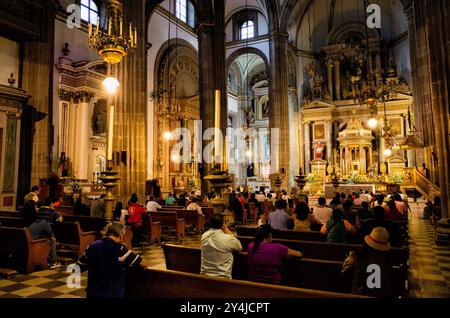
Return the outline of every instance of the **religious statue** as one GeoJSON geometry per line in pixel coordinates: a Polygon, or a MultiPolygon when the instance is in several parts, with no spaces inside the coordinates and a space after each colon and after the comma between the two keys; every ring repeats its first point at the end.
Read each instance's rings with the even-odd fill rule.
{"type": "Polygon", "coordinates": [[[61,152],[61,156],[59,160],[59,168],[60,176],[65,177],[69,176],[68,175],[68,171],[69,167],[68,166],[68,161],[69,163],[67,156],[66,158],[65,152],[61,152]]]}
{"type": "Polygon", "coordinates": [[[315,154],[316,154],[315,158],[318,159],[323,159],[323,154],[324,146],[320,143],[316,145],[315,154]]]}
{"type": "Polygon", "coordinates": [[[97,135],[106,133],[106,100],[102,99],[99,99],[94,105],[94,107],[92,117],[92,129],[93,133],[97,135]]]}
{"type": "Polygon", "coordinates": [[[176,180],[176,186],[181,189],[182,188],[184,188],[184,176],[183,178],[182,174],[179,174],[176,180]]]}
{"type": "Polygon", "coordinates": [[[265,118],[269,117],[269,101],[267,99],[264,99],[263,103],[262,101],[262,108],[263,118],[265,118]]]}
{"type": "Polygon", "coordinates": [[[245,114],[246,112],[247,118],[247,126],[250,127],[250,125],[254,123],[255,121],[255,115],[251,108],[249,107],[248,109],[244,109],[245,114]]]}

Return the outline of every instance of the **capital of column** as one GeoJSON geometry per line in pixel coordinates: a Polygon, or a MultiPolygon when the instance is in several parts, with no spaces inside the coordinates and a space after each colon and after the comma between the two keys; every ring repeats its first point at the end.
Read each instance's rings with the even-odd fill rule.
{"type": "Polygon", "coordinates": [[[85,103],[89,103],[94,96],[95,96],[95,93],[86,91],[79,91],[81,92],[76,92],[74,95],[74,100],[77,102],[85,103]]]}
{"type": "Polygon", "coordinates": [[[64,89],[59,89],[58,95],[60,100],[69,102],[74,99],[74,93],[66,90],[64,89]]]}
{"type": "Polygon", "coordinates": [[[287,42],[289,37],[289,34],[286,32],[276,31],[272,31],[270,34],[270,38],[273,39],[279,39],[287,42]]]}

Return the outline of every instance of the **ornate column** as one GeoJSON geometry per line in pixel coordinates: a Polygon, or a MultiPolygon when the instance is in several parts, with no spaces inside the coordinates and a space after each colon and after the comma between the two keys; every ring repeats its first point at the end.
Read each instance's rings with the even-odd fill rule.
{"type": "Polygon", "coordinates": [[[373,159],[372,146],[370,146],[368,147],[369,157],[369,165],[371,169],[373,166],[373,159]]]}
{"type": "Polygon", "coordinates": [[[341,100],[340,83],[340,62],[339,58],[336,58],[335,61],[335,88],[336,100],[341,100]]]}
{"type": "Polygon", "coordinates": [[[307,174],[311,172],[310,168],[311,154],[311,149],[310,130],[310,123],[305,121],[304,126],[304,159],[305,157],[304,164],[304,168],[305,174],[307,174]]]}
{"type": "Polygon", "coordinates": [[[340,149],[339,166],[342,172],[344,171],[344,164],[345,160],[343,151],[344,149],[341,145],[340,149]]]}
{"type": "Polygon", "coordinates": [[[366,160],[365,149],[364,145],[360,145],[358,149],[359,149],[359,162],[360,160],[359,170],[365,174],[366,170],[366,160]]]}
{"type": "Polygon", "coordinates": [[[327,72],[328,82],[327,80],[328,89],[330,97],[330,100],[334,101],[333,83],[333,70],[334,64],[332,59],[330,58],[326,60],[327,66],[327,72]]]}
{"type": "MultiPolygon", "coordinates": [[[[269,117],[270,129],[274,128],[279,129],[279,141],[278,160],[280,170],[284,168],[285,174],[282,176],[283,180],[282,187],[288,189],[290,182],[290,141],[290,131],[289,116],[288,93],[287,58],[287,48],[288,34],[284,32],[274,31],[270,34],[270,67],[269,71],[270,85],[269,90],[270,108],[269,117]]],[[[308,166],[309,162],[305,164],[308,166]]]]}
{"type": "Polygon", "coordinates": [[[328,164],[334,165],[333,164],[332,144],[333,134],[333,123],[331,120],[326,122],[327,132],[326,149],[327,147],[327,158],[328,164]]]}
{"type": "Polygon", "coordinates": [[[88,163],[89,145],[89,141],[91,129],[91,125],[89,115],[90,105],[90,101],[94,94],[89,92],[83,91],[78,94],[79,103],[77,115],[75,157],[76,155],[75,170],[76,179],[81,180],[88,181],[88,163]]]}
{"type": "MultiPolygon", "coordinates": [[[[215,43],[214,36],[213,6],[211,0],[199,0],[198,4],[198,24],[197,28],[198,40],[199,84],[199,96],[200,110],[202,125],[202,135],[206,129],[214,127],[215,112],[215,67],[214,60],[215,52],[214,47],[215,43]]],[[[204,176],[209,175],[209,167],[203,160],[201,164],[204,176]]],[[[202,193],[206,193],[209,189],[207,181],[202,180],[202,193]]],[[[209,142],[204,141],[202,147],[203,150],[209,142]]]]}
{"type": "MultiPolygon", "coordinates": [[[[181,121],[181,127],[184,131],[184,129],[188,129],[188,119],[186,118],[182,118],[181,121]]],[[[188,163],[182,162],[181,167],[182,174],[188,173],[187,172],[188,163]]],[[[181,154],[180,154],[181,156],[183,155],[181,154]]]]}

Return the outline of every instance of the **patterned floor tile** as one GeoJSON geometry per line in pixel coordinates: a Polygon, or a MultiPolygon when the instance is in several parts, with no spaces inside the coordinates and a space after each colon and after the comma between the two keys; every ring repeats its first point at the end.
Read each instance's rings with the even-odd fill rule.
{"type": "Polygon", "coordinates": [[[33,287],[29,287],[17,290],[10,292],[12,294],[23,297],[28,297],[35,294],[41,293],[47,291],[46,289],[34,286],[33,287]]]}

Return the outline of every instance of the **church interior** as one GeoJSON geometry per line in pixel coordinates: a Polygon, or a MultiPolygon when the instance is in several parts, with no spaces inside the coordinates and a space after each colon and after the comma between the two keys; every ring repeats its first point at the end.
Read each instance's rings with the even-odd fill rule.
{"type": "Polygon", "coordinates": [[[0,238],[0,298],[86,298],[93,269],[80,273],[73,269],[74,263],[103,238],[111,221],[124,224],[123,244],[140,256],[148,268],[125,274],[125,297],[176,298],[349,298],[353,297],[450,298],[450,29],[448,0],[43,0],[0,1],[0,238]],[[380,245],[377,229],[389,235],[389,260],[389,291],[377,286],[384,294],[358,292],[342,276],[350,252],[380,245]],[[204,241],[219,216],[242,250],[231,254],[232,280],[204,274],[204,241]],[[288,256],[278,267],[282,279],[274,284],[255,279],[252,246],[267,224],[271,232],[263,242],[301,252],[303,258],[288,256]],[[52,238],[35,237],[33,227],[43,211],[59,218],[51,224],[52,238]],[[333,225],[342,223],[345,241],[333,241],[333,225]],[[287,214],[287,228],[278,228],[275,215],[287,214]],[[329,217],[322,222],[317,211],[328,211],[329,217]],[[379,219],[380,206],[384,216],[379,219]]]}

